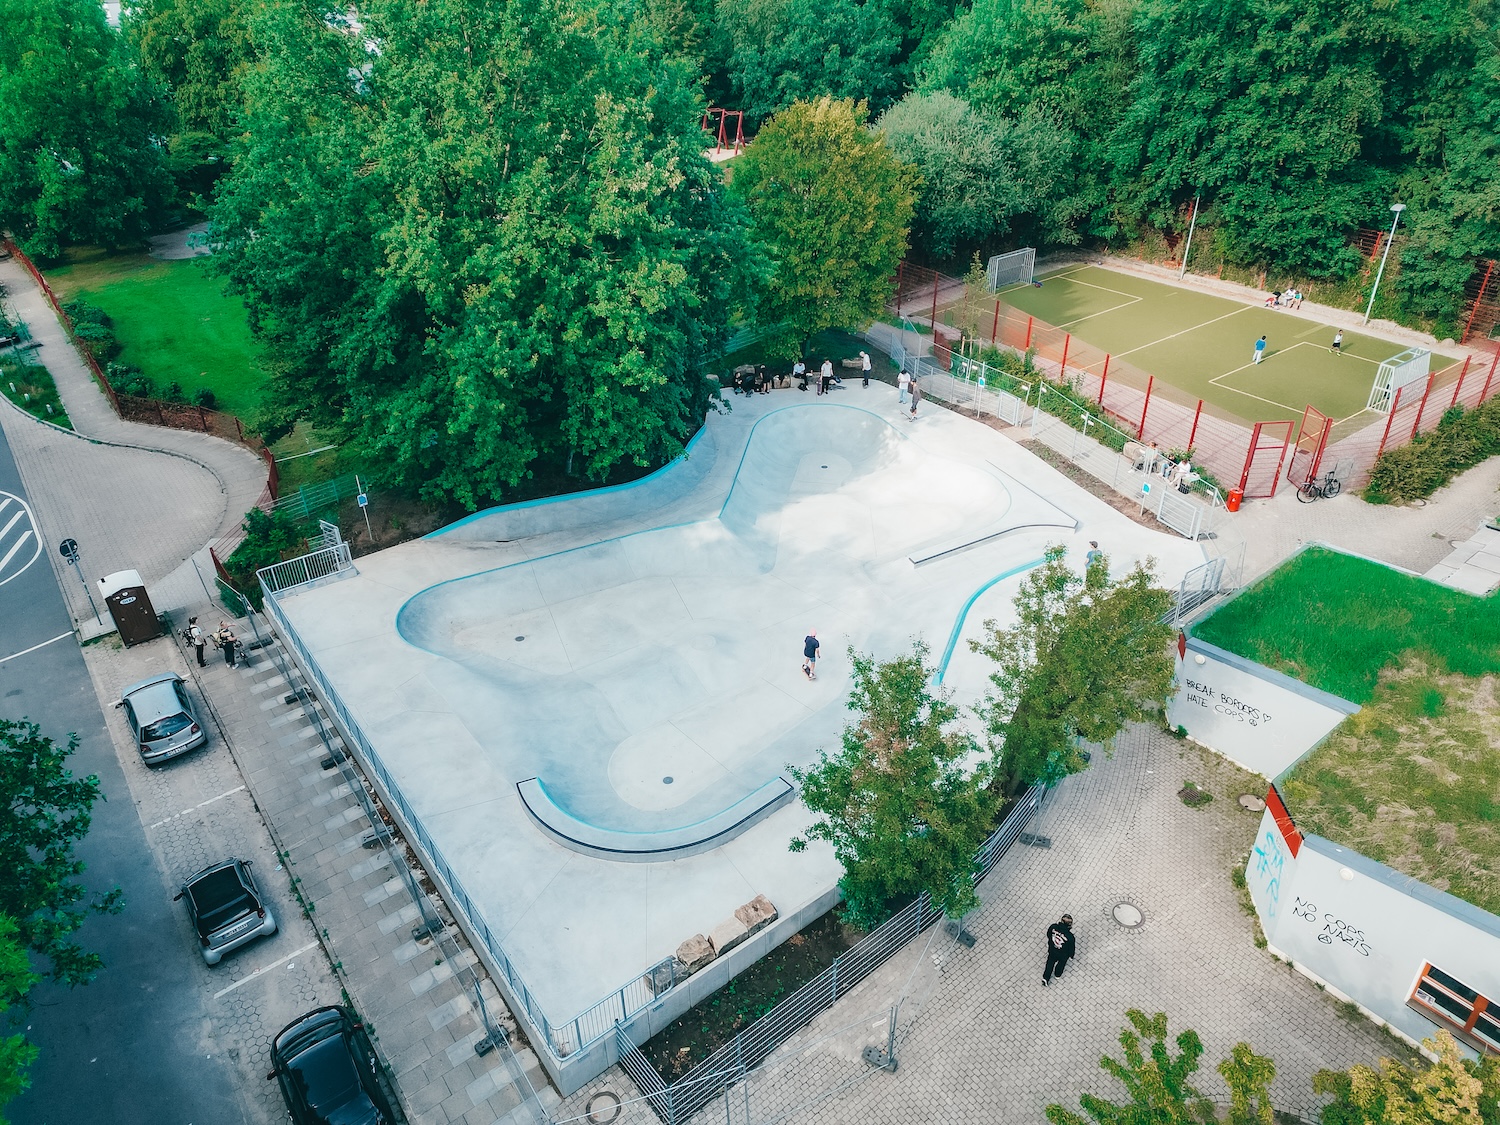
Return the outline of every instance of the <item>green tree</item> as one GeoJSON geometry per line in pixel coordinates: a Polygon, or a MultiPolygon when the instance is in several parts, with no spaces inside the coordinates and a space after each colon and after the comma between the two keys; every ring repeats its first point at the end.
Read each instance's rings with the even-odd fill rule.
{"type": "Polygon", "coordinates": [[[1457,1125],[1463,1123],[1494,1125],[1500,1121],[1500,1060],[1490,1057],[1478,1062],[1465,1059],[1451,1035],[1443,1030],[1423,1044],[1438,1056],[1437,1061],[1417,1070],[1388,1058],[1380,1060],[1379,1070],[1358,1064],[1346,1071],[1320,1070],[1313,1078],[1313,1090],[1332,1099],[1322,1112],[1322,1125],[1457,1125]]]}
{"type": "Polygon", "coordinates": [[[1275,1113],[1270,1100],[1269,1087],[1275,1076],[1276,1070],[1273,1060],[1268,1057],[1256,1055],[1248,1044],[1241,1042],[1235,1045],[1229,1057],[1221,1061],[1217,1068],[1230,1090],[1231,1104],[1226,1120],[1227,1125],[1275,1125],[1275,1113]]]}
{"type": "Polygon", "coordinates": [[[992,249],[1014,231],[1019,240],[1055,244],[1078,240],[1073,227],[1078,217],[1068,194],[1075,137],[1045,118],[1030,113],[1020,122],[1010,121],[989,109],[979,109],[945,90],[909,94],[879,118],[877,128],[897,157],[919,169],[922,181],[915,212],[914,236],[935,258],[945,258],[967,248],[992,249]]]}
{"type": "MultiPolygon", "coordinates": [[[[28,992],[40,978],[32,970],[25,946],[18,939],[18,927],[13,919],[0,915],[0,1007],[15,1021],[22,1015],[28,992]]],[[[5,1105],[31,1085],[27,1069],[38,1055],[36,1046],[28,1042],[23,1034],[0,1036],[0,1125],[6,1121],[3,1112],[5,1105]]]]}
{"type": "Polygon", "coordinates": [[[928,647],[918,640],[911,652],[884,663],[849,649],[854,684],[847,705],[860,717],[844,729],[841,748],[834,756],[821,750],[818,763],[806,769],[789,767],[805,806],[820,817],[791,848],[801,852],[809,839],[829,842],[845,871],[839,883],[850,921],[867,929],[885,920],[892,899],[925,891],[949,916],[958,917],[977,906],[973,883],[975,853],[993,824],[998,803],[984,766],[974,767],[978,746],[964,730],[952,728],[959,712],[944,692],[933,687],[928,647]]]}
{"type": "Polygon", "coordinates": [[[1121,1082],[1131,1099],[1125,1103],[1114,1103],[1089,1093],[1079,1098],[1087,1119],[1056,1104],[1048,1105],[1045,1112],[1051,1125],[1087,1125],[1088,1119],[1101,1125],[1185,1125],[1213,1119],[1213,1107],[1190,1083],[1204,1051],[1199,1035],[1191,1029],[1180,1032],[1174,1041],[1178,1052],[1175,1058],[1167,1042],[1167,1015],[1159,1012],[1149,1017],[1136,1008],[1125,1013],[1130,1025],[1118,1037],[1125,1057],[1123,1061],[1104,1055],[1099,1066],[1121,1082]]]}
{"type": "Polygon", "coordinates": [[[797,102],[825,96],[863,101],[877,108],[890,104],[901,87],[895,62],[902,40],[879,5],[851,0],[719,0],[719,23],[730,47],[726,70],[739,98],[733,103],[755,119],[765,119],[797,102]]]}
{"type": "Polygon", "coordinates": [[[77,880],[86,867],[72,849],[89,831],[94,801],[100,798],[98,777],[75,778],[65,764],[79,742],[75,734],[64,747],[56,744],[33,723],[0,719],[0,843],[0,913],[16,921],[19,938],[35,953],[48,959],[50,980],[75,985],[89,982],[103,964],[98,954],[85,950],[70,938],[90,914],[118,913],[124,902],[118,887],[102,894],[92,893],[77,880]]]}
{"type": "Polygon", "coordinates": [[[144,234],[167,198],[168,183],[156,137],[166,131],[167,109],[132,61],[118,34],[107,26],[102,6],[92,0],[0,0],[0,167],[0,228],[9,227],[28,251],[55,257],[69,243],[90,242],[116,247],[144,234]]]}
{"type": "Polygon", "coordinates": [[[1175,666],[1169,650],[1173,631],[1160,620],[1172,605],[1172,594],[1154,585],[1149,559],[1116,581],[1110,578],[1107,559],[1101,555],[1081,576],[1067,565],[1065,547],[1049,547],[1043,564],[1028,575],[1015,599],[1016,623],[1006,629],[986,620],[984,638],[970,642],[972,650],[988,656],[996,666],[990,677],[991,689],[976,711],[985,722],[992,751],[997,753],[1007,784],[1012,787],[1039,781],[1054,782],[1085,767],[1081,743],[1109,746],[1126,723],[1160,713],[1171,688],[1175,666]]]}
{"type": "Polygon", "coordinates": [[[278,3],[254,23],[259,61],[245,77],[247,137],[214,210],[224,266],[275,349],[277,424],[302,416],[339,424],[383,461],[393,482],[476,507],[524,480],[540,457],[574,466],[598,480],[619,464],[660,465],[680,452],[714,399],[704,375],[758,269],[743,210],[704,157],[696,79],[681,55],[664,50],[652,19],[621,20],[614,9],[585,0],[551,0],[523,8],[464,0],[385,0],[361,9],[363,36],[329,30],[315,13],[278,3]]]}
{"type": "Polygon", "coordinates": [[[805,347],[813,334],[828,328],[860,328],[879,315],[893,287],[897,266],[904,255],[920,177],[865,125],[866,107],[825,97],[812,102],[798,102],[768,123],[737,164],[732,187],[748,206],[757,237],[774,263],[774,272],[764,287],[758,312],[762,324],[780,326],[780,336],[767,342],[771,349],[789,357],[805,347]]]}

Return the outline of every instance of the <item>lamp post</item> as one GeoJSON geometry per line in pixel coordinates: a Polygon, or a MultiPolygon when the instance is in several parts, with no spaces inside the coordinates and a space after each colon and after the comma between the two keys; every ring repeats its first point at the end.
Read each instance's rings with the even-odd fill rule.
{"type": "Polygon", "coordinates": [[[1187,234],[1186,241],[1179,272],[1179,279],[1184,277],[1186,271],[1199,209],[1199,195],[1195,194],[1189,230],[1187,234]]]}
{"type": "Polygon", "coordinates": [[[1389,208],[1393,213],[1393,224],[1385,246],[1366,312],[1362,324],[1368,324],[1390,250],[1401,212],[1405,209],[1405,204],[1395,203],[1389,208]]]}

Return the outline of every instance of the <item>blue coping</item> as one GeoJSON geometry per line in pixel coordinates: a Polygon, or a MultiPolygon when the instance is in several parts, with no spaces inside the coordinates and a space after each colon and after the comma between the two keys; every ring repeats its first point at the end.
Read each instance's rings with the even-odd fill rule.
{"type": "Polygon", "coordinates": [[[548,836],[569,849],[592,856],[619,861],[654,862],[683,858],[709,851],[729,841],[790,802],[796,793],[794,785],[779,775],[722,811],[696,822],[670,829],[640,832],[604,828],[587,823],[572,815],[553,798],[539,777],[517,783],[516,789],[530,817],[548,836]]]}
{"type": "Polygon", "coordinates": [[[985,593],[1000,582],[1041,565],[1045,562],[1045,558],[1038,558],[1005,571],[976,589],[961,609],[955,621],[933,680],[935,684],[942,684],[950,661],[961,635],[968,614],[977,600],[985,593]]]}

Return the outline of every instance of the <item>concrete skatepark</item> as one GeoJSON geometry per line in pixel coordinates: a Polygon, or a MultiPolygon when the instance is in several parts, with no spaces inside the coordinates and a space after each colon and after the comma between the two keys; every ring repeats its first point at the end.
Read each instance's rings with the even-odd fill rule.
{"type": "Polygon", "coordinates": [[[821,399],[783,394],[727,399],[677,462],[634,484],[483,512],[424,539],[357,560],[357,574],[281,597],[279,608],[318,670],[380,756],[390,780],[554,1029],[587,1012],[596,1025],[552,1045],[567,1054],[622,1017],[620,990],[760,894],[781,913],[758,947],[782,940],[833,903],[839,868],[826,846],[793,855],[786,846],[809,819],[783,777],[787,763],[804,765],[835,746],[849,715],[847,646],[891,657],[922,636],[961,705],[982,695],[988,668],[965,645],[990,617],[1005,623],[1016,588],[1051,543],[1064,543],[1080,564],[1089,539],[1099,540],[1117,573],[1150,556],[1168,586],[1204,559],[1198,545],[1139,527],[993,430],[930,404],[910,423],[892,388],[877,384],[821,399]],[[815,628],[824,646],[816,683],[800,672],[801,639],[815,628]]]}

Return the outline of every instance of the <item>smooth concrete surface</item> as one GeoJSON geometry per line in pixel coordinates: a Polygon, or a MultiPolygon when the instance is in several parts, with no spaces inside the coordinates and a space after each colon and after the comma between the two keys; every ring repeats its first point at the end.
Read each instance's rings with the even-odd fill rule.
{"type": "Polygon", "coordinates": [[[515,786],[535,776],[570,817],[601,831],[671,834],[716,816],[784,771],[836,746],[848,716],[848,646],[889,658],[923,636],[961,705],[982,696],[988,668],[965,644],[991,618],[1006,622],[1017,586],[1051,543],[1065,543],[1079,562],[1096,538],[1118,572],[1151,555],[1166,586],[1204,560],[1199,546],[1136,525],[991,429],[929,404],[910,422],[891,387],[853,385],[824,399],[791,391],[729,400],[685,458],[640,485],[484,513],[433,536],[358,560],[358,576],[283,598],[282,610],[377,750],[410,806],[553,1024],[566,1022],[762,893],[786,916],[830,892],[840,870],[826,846],[792,855],[786,845],[810,820],[796,802],[705,853],[667,862],[620,862],[577,853],[548,837],[527,815],[515,786]],[[802,637],[814,628],[824,644],[816,683],[800,672],[802,637]]]}

